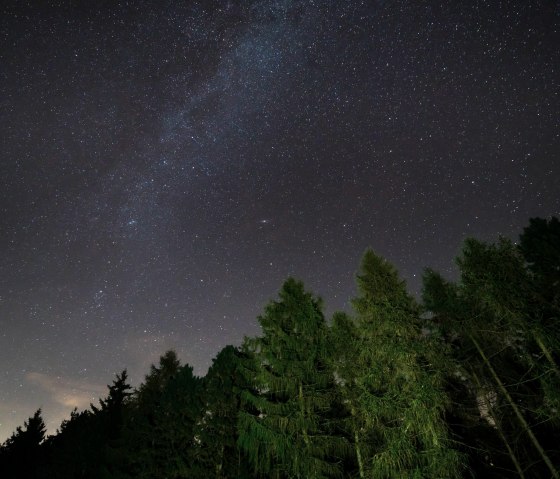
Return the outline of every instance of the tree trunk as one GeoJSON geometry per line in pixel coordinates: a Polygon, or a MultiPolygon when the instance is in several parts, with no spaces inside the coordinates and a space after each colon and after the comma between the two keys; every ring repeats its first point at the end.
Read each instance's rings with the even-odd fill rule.
{"type": "MultiPolygon", "coordinates": [[[[495,428],[506,447],[511,460],[518,474],[521,479],[525,479],[525,476],[520,464],[515,455],[513,450],[510,445],[502,429],[500,424],[498,423],[498,419],[490,408],[489,412],[492,416],[494,420],[495,428]]],[[[478,377],[474,371],[471,371],[473,377],[479,389],[482,389],[482,385],[478,377]]]]}
{"type": "Polygon", "coordinates": [[[533,444],[538,451],[551,473],[553,478],[560,479],[560,475],[554,466],[525,419],[509,393],[497,374],[489,360],[477,341],[472,335],[468,335],[475,346],[483,361],[490,371],[500,390],[506,399],[533,444]]]}

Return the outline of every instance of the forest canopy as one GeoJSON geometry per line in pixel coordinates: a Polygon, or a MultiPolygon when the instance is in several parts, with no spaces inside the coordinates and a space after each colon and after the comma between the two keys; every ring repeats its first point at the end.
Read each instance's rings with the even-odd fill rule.
{"type": "Polygon", "coordinates": [[[560,221],[553,219],[532,218],[516,243],[502,237],[492,244],[469,237],[457,258],[458,280],[450,281],[433,269],[424,270],[421,302],[408,292],[395,267],[371,250],[365,252],[357,274],[357,290],[350,313],[337,313],[325,319],[322,301],[296,279],[288,278],[258,318],[262,334],[246,338],[239,347],[227,346],[217,354],[205,377],[197,377],[189,364],[182,364],[174,351],[166,351],[135,390],[130,386],[126,370],[116,375],[105,396],[85,411],[74,410],[54,435],[47,436],[40,408],[0,446],[0,478],[19,478],[455,478],[464,477],[503,478],[560,477],[560,221]]]}

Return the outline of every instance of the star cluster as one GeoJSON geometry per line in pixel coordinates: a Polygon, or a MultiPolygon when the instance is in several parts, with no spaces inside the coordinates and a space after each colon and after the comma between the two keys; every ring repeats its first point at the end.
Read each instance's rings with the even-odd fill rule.
{"type": "Polygon", "coordinates": [[[560,7],[552,1],[409,2],[405,1],[207,0],[143,2],[6,2],[1,11],[0,150],[0,242],[3,253],[0,266],[0,434],[4,438],[40,405],[52,433],[73,407],[83,408],[102,394],[114,373],[128,367],[135,385],[160,354],[172,347],[202,375],[219,349],[258,332],[256,317],[287,276],[294,275],[325,300],[328,313],[345,307],[354,290],[354,273],[363,250],[369,245],[396,265],[414,293],[419,291],[422,268],[429,265],[452,276],[452,261],[466,235],[491,240],[500,234],[515,238],[531,216],[560,215],[559,35],[560,7]]]}

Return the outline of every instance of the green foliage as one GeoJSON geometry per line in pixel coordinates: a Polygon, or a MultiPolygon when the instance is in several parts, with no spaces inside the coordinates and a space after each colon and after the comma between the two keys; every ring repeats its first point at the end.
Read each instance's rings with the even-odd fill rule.
{"type": "Polygon", "coordinates": [[[192,452],[194,459],[195,475],[202,477],[227,478],[237,478],[248,477],[248,465],[237,445],[238,436],[237,431],[238,412],[240,407],[240,388],[243,386],[239,370],[239,351],[232,346],[226,346],[217,356],[204,379],[202,387],[203,391],[201,413],[193,431],[195,439],[192,452]]]}
{"type": "Polygon", "coordinates": [[[174,351],[169,351],[159,360],[159,366],[152,365],[150,372],[134,395],[129,418],[126,424],[120,451],[123,467],[132,478],[181,478],[190,477],[190,451],[193,446],[193,429],[200,410],[199,391],[200,379],[193,374],[192,366],[181,366],[174,351]]]}
{"type": "MultiPolygon", "coordinates": [[[[541,221],[532,221],[532,227],[521,248],[517,248],[511,241],[501,238],[493,245],[471,239],[466,239],[461,255],[457,260],[461,275],[458,284],[448,283],[432,270],[427,270],[424,276],[423,296],[425,307],[434,314],[433,323],[445,326],[446,337],[453,346],[454,359],[448,372],[448,386],[454,399],[455,431],[464,443],[476,444],[476,448],[468,448],[472,469],[487,477],[504,477],[497,471],[514,469],[517,475],[554,473],[555,468],[545,450],[548,444],[555,444],[547,438],[557,437],[558,431],[552,426],[558,417],[560,378],[555,360],[558,349],[557,333],[553,322],[542,320],[545,309],[539,291],[543,288],[542,277],[535,273],[531,264],[527,265],[522,253],[537,245],[535,225],[543,226],[541,221]],[[524,437],[523,443],[517,441],[521,430],[524,437]]],[[[542,256],[547,247],[528,255],[536,261],[546,262],[542,256]]]]}
{"type": "Polygon", "coordinates": [[[511,241],[501,238],[496,244],[488,244],[472,239],[466,239],[461,256],[457,260],[461,274],[461,295],[464,300],[474,307],[485,321],[492,321],[493,325],[497,330],[513,326],[526,307],[530,292],[530,280],[524,265],[523,258],[511,241]]]}
{"type": "Polygon", "coordinates": [[[559,477],[560,457],[557,446],[560,439],[560,285],[560,222],[536,218],[525,229],[517,246],[502,237],[494,245],[468,238],[457,261],[461,278],[453,284],[429,268],[423,275],[422,307],[409,295],[394,266],[371,251],[366,251],[357,277],[358,295],[352,302],[356,316],[336,312],[329,328],[324,321],[321,301],[305,290],[301,282],[289,278],[281,288],[278,300],[270,302],[259,319],[263,335],[246,339],[239,350],[229,345],[218,354],[205,377],[201,379],[171,351],[166,352],[132,394],[126,370],[116,376],[105,397],[85,411],[74,410],[55,435],[45,439],[45,427],[39,410],[0,447],[0,478],[114,478],[238,478],[452,478],[461,475],[464,457],[468,458],[469,476],[491,478],[559,477]]]}
{"type": "Polygon", "coordinates": [[[430,340],[422,335],[418,313],[420,309],[407,293],[404,282],[400,280],[394,267],[370,250],[365,253],[358,276],[359,295],[353,302],[357,315],[357,327],[359,338],[359,347],[356,357],[356,378],[358,412],[369,431],[370,436],[374,437],[373,455],[364,459],[366,477],[376,478],[409,477],[458,477],[460,470],[460,455],[451,448],[444,416],[447,400],[443,388],[442,376],[439,369],[444,358],[430,340]]]}
{"type": "Polygon", "coordinates": [[[329,360],[335,375],[338,400],[337,423],[339,435],[346,438],[353,450],[353,454],[347,457],[344,465],[345,473],[350,477],[358,476],[363,478],[365,473],[364,459],[373,456],[372,445],[376,440],[371,428],[366,427],[365,418],[361,412],[358,400],[358,389],[357,378],[360,372],[357,366],[358,355],[362,345],[359,332],[355,321],[345,313],[338,312],[334,314],[329,332],[329,360]]]}
{"type": "Polygon", "coordinates": [[[445,281],[440,274],[429,268],[424,270],[423,279],[423,286],[422,295],[423,305],[425,309],[436,314],[441,318],[454,319],[461,315],[458,306],[457,289],[454,284],[445,281]]]}
{"type": "Polygon", "coordinates": [[[347,448],[343,439],[330,434],[329,414],[332,407],[332,396],[334,389],[334,377],[325,360],[327,330],[320,302],[304,290],[303,284],[290,278],[284,284],[279,294],[281,300],[271,302],[259,318],[263,333],[262,337],[246,340],[244,348],[248,358],[243,365],[251,387],[243,391],[244,409],[240,412],[239,425],[239,445],[246,453],[256,472],[267,477],[289,477],[300,478],[333,477],[341,474],[339,463],[347,448]]]}

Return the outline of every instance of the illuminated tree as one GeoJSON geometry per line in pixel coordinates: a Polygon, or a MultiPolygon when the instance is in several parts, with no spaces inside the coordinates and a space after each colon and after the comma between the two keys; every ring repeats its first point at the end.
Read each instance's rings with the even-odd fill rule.
{"type": "Polygon", "coordinates": [[[357,279],[359,295],[353,302],[357,317],[358,348],[355,363],[357,371],[355,379],[357,414],[369,436],[373,439],[372,454],[362,459],[366,477],[377,478],[456,477],[460,476],[460,455],[451,447],[444,415],[447,402],[441,370],[444,358],[433,345],[428,335],[424,335],[419,324],[419,308],[406,291],[404,281],[400,280],[394,267],[368,249],[364,256],[357,279]]]}
{"type": "Polygon", "coordinates": [[[319,301],[305,291],[302,283],[290,278],[284,284],[279,294],[281,300],[271,302],[259,320],[263,333],[261,337],[246,340],[244,351],[252,357],[245,362],[246,376],[253,387],[243,390],[244,409],[240,412],[239,429],[239,444],[246,453],[256,472],[266,477],[318,478],[340,475],[340,459],[345,453],[347,448],[343,440],[331,434],[330,416],[334,386],[334,377],[325,360],[327,330],[319,301]]]}

